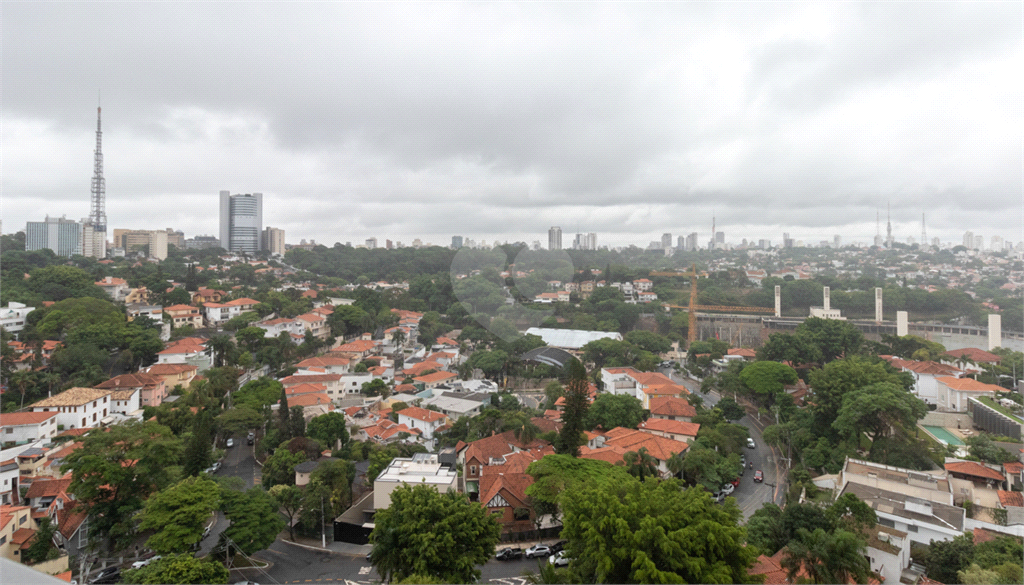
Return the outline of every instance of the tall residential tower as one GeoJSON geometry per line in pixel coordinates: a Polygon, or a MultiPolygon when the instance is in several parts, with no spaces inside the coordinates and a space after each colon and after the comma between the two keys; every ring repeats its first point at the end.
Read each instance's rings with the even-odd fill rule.
{"type": "Polygon", "coordinates": [[[238,252],[255,253],[261,249],[262,215],[262,193],[230,195],[230,191],[220,191],[220,246],[231,252],[238,252]]]}

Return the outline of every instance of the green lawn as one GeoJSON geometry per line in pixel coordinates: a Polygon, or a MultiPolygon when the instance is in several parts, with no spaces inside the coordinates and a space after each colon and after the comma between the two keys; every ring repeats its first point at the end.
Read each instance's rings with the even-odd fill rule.
{"type": "Polygon", "coordinates": [[[1009,417],[1020,424],[1024,424],[1024,420],[1010,411],[988,396],[982,396],[977,399],[986,405],[1003,414],[1009,417]]]}

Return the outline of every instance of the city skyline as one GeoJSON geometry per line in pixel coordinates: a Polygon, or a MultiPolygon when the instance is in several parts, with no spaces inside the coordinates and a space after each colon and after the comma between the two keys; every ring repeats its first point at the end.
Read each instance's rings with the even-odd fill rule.
{"type": "Polygon", "coordinates": [[[8,234],[46,216],[88,217],[98,123],[92,110],[97,89],[104,93],[103,156],[108,229],[182,230],[190,235],[218,233],[218,218],[208,213],[218,190],[265,193],[264,222],[286,230],[290,241],[359,242],[372,238],[447,244],[456,232],[467,239],[534,242],[552,225],[565,225],[568,248],[575,233],[597,233],[600,246],[645,246],[662,235],[698,233],[701,245],[711,240],[712,218],[729,243],[763,239],[781,243],[783,232],[812,246],[841,234],[842,243],[871,243],[877,231],[871,216],[890,203],[893,240],[918,239],[926,212],[928,237],[957,243],[965,232],[1024,241],[1019,134],[1021,81],[1022,45],[1012,6],[801,5],[740,11],[728,6],[478,6],[270,6],[265,16],[248,5],[134,5],[131,15],[150,33],[138,36],[119,24],[124,11],[113,5],[5,5],[3,31],[9,51],[3,52],[3,215],[8,234]],[[241,54],[221,39],[243,29],[312,30],[315,22],[331,32],[281,44],[279,34],[241,54]],[[323,83],[323,72],[351,72],[352,84],[323,83]],[[606,35],[612,31],[623,36],[621,55],[606,51],[606,35]],[[378,39],[372,23],[393,18],[393,32],[378,39]],[[526,40],[494,34],[516,26],[527,32],[526,40]],[[437,72],[435,81],[424,81],[423,69],[437,72]],[[302,64],[311,53],[319,56],[311,68],[302,64]]]}

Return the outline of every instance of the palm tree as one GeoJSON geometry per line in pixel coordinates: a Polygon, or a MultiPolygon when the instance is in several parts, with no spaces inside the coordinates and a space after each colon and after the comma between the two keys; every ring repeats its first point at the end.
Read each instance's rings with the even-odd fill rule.
{"type": "Polygon", "coordinates": [[[628,472],[642,480],[649,476],[656,477],[658,473],[658,464],[656,459],[648,453],[646,447],[642,447],[636,452],[631,451],[624,454],[623,459],[628,468],[628,472]]]}
{"type": "Polygon", "coordinates": [[[32,384],[34,376],[31,370],[23,370],[12,373],[9,379],[9,383],[20,390],[21,396],[21,403],[20,408],[23,408],[27,389],[32,384]]]}
{"type": "Polygon", "coordinates": [[[214,362],[215,367],[222,367],[225,363],[226,358],[234,347],[234,344],[229,336],[225,335],[213,335],[208,341],[210,347],[213,351],[214,355],[214,362]]]}
{"type": "Polygon", "coordinates": [[[395,344],[397,346],[401,347],[404,343],[406,339],[406,335],[403,329],[398,329],[392,333],[392,340],[395,344]]]}
{"type": "Polygon", "coordinates": [[[524,446],[530,444],[536,437],[539,433],[539,428],[531,422],[527,421],[520,426],[512,430],[514,435],[524,446]]]}
{"type": "Polygon", "coordinates": [[[675,477],[681,477],[684,467],[684,458],[682,453],[675,453],[665,462],[668,469],[673,475],[675,477]]]}

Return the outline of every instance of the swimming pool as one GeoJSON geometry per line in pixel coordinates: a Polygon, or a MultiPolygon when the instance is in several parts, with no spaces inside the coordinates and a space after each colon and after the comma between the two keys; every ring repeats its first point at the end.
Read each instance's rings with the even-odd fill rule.
{"type": "Polygon", "coordinates": [[[946,429],[942,427],[934,426],[928,426],[922,425],[922,427],[928,431],[932,436],[941,441],[954,446],[964,446],[965,443],[946,429]]]}

